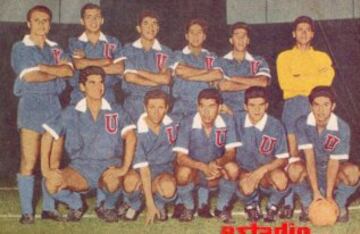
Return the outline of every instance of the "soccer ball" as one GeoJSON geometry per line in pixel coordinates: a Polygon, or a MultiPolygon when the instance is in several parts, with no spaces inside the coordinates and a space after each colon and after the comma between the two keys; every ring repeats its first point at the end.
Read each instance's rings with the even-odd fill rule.
{"type": "Polygon", "coordinates": [[[335,224],[338,216],[339,214],[339,209],[336,203],[335,202],[324,199],[320,199],[312,202],[309,207],[309,218],[312,224],[316,226],[330,226],[335,224]]]}

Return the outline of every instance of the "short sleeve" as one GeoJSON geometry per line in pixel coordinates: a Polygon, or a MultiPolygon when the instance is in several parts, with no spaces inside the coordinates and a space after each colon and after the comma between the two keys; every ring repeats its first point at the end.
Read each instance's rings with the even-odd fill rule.
{"type": "Polygon", "coordinates": [[[174,152],[178,152],[186,154],[189,154],[190,139],[191,125],[188,121],[182,121],[179,127],[177,139],[175,145],[173,149],[174,152]]]}
{"type": "Polygon", "coordinates": [[[306,127],[307,129],[306,122],[306,118],[301,117],[301,118],[297,120],[295,129],[295,133],[298,143],[298,149],[302,150],[307,149],[313,148],[313,145],[308,136],[306,133],[306,127]]]}
{"type": "Polygon", "coordinates": [[[114,37],[114,42],[115,46],[114,50],[112,52],[113,63],[116,63],[122,61],[126,59],[125,55],[123,53],[122,46],[120,42],[120,41],[115,38],[114,37]]]}
{"type": "Polygon", "coordinates": [[[259,65],[258,69],[256,73],[257,77],[259,75],[263,75],[269,77],[267,78],[271,78],[270,69],[268,64],[264,58],[261,57],[258,59],[259,65]]]}
{"type": "Polygon", "coordinates": [[[120,110],[118,111],[119,117],[120,115],[119,122],[119,129],[121,129],[121,136],[124,137],[126,133],[130,130],[136,129],[136,126],[131,119],[128,113],[121,108],[119,106],[120,110]]]}
{"type": "Polygon", "coordinates": [[[26,47],[19,43],[18,43],[13,46],[11,53],[11,64],[13,69],[17,76],[21,79],[23,78],[25,74],[34,71],[38,71],[40,70],[36,61],[33,57],[32,54],[32,47],[26,47]]]}
{"type": "Polygon", "coordinates": [[[327,137],[327,144],[328,144],[334,148],[334,149],[330,154],[330,158],[333,159],[341,160],[345,160],[349,159],[350,143],[351,134],[350,133],[350,128],[347,126],[342,129],[340,129],[340,133],[338,137],[329,134],[327,137]]]}
{"type": "Polygon", "coordinates": [[[144,135],[142,134],[137,134],[137,139],[136,150],[133,163],[133,168],[136,169],[148,166],[149,164],[147,160],[146,155],[144,148],[144,135]]]}
{"type": "Polygon", "coordinates": [[[227,128],[226,143],[225,148],[228,149],[236,148],[241,146],[242,144],[236,132],[234,119],[231,117],[230,116],[227,120],[227,128]]]}
{"type": "Polygon", "coordinates": [[[287,142],[285,131],[284,127],[281,125],[279,125],[276,130],[277,132],[277,140],[275,152],[275,157],[278,158],[288,158],[289,156],[287,142]]]}

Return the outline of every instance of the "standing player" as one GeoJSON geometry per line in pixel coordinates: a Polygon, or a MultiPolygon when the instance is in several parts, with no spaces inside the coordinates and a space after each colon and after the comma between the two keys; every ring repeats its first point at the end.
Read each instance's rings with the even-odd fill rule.
{"type": "MultiPolygon", "coordinates": [[[[312,19],[306,16],[300,16],[294,21],[292,34],[295,39],[295,45],[292,49],[281,52],[277,59],[277,65],[278,79],[280,87],[283,91],[283,97],[285,101],[284,107],[282,115],[282,120],[286,127],[290,156],[293,157],[299,157],[297,147],[297,143],[295,135],[295,124],[297,119],[303,115],[307,115],[310,111],[309,103],[307,97],[313,88],[320,85],[330,86],[335,75],[331,60],[327,54],[323,52],[315,50],[310,46],[315,33],[315,25],[312,19]]],[[[285,218],[291,218],[293,211],[293,195],[290,194],[285,203],[281,216],[285,218]]]]}
{"type": "Polygon", "coordinates": [[[238,140],[235,131],[234,122],[232,116],[219,114],[222,99],[220,93],[215,89],[205,89],[200,92],[198,96],[198,111],[195,115],[189,116],[181,122],[177,141],[174,150],[177,154],[176,158],[177,162],[176,177],[178,185],[178,194],[180,201],[185,207],[179,216],[179,221],[191,221],[193,217],[194,203],[192,192],[194,189],[194,185],[198,185],[202,190],[198,197],[198,213],[200,217],[212,218],[208,204],[209,189],[219,185],[219,191],[215,215],[221,220],[225,222],[232,222],[231,212],[228,206],[230,201],[236,190],[236,180],[238,176],[238,167],[235,162],[236,150],[241,144],[238,140]]]}
{"type": "Polygon", "coordinates": [[[106,196],[103,206],[97,212],[101,218],[108,222],[115,222],[118,218],[114,207],[119,194],[123,176],[127,173],[130,167],[135,149],[136,139],[134,129],[136,128],[124,110],[119,106],[110,103],[103,97],[105,90],[105,73],[101,68],[92,66],[81,70],[79,78],[79,88],[86,96],[74,106],[69,106],[58,115],[43,124],[43,128],[47,131],[43,137],[41,153],[41,167],[45,178],[48,191],[58,200],[67,204],[70,208],[67,221],[79,221],[83,212],[82,203],[78,192],[82,192],[99,187],[106,196]],[[61,136],[65,136],[65,148],[70,159],[70,165],[62,170],[49,168],[49,159],[51,147],[54,139],[58,139],[61,136]]]}
{"type": "MultiPolygon", "coordinates": [[[[137,143],[136,152],[133,164],[133,168],[138,170],[129,173],[124,180],[124,189],[132,198],[133,203],[140,204],[136,208],[135,214],[139,212],[141,201],[140,195],[141,185],[145,198],[147,210],[146,223],[152,223],[156,215],[159,220],[163,221],[167,220],[167,215],[165,207],[166,203],[174,200],[176,191],[176,182],[173,174],[174,170],[173,164],[175,158],[175,154],[172,149],[176,139],[177,129],[177,123],[172,120],[167,114],[169,106],[169,97],[164,91],[158,90],[151,90],[145,94],[144,101],[145,112],[141,115],[137,123],[137,143]]],[[[130,219],[136,219],[136,214],[131,217],[129,212],[124,216],[130,219]]]]}
{"type": "MultiPolygon", "coordinates": [[[[89,66],[95,66],[102,67],[106,74],[105,83],[106,91],[104,97],[113,104],[115,101],[115,96],[113,92],[113,86],[120,81],[119,76],[124,72],[124,64],[123,60],[125,59],[121,54],[121,43],[114,37],[106,35],[101,32],[101,27],[104,22],[100,6],[92,3],[88,3],[83,6],[81,10],[81,23],[84,27],[85,31],[78,37],[69,39],[69,50],[72,55],[75,66],[78,71],[89,66]]],[[[84,97],[79,89],[78,82],[79,72],[76,72],[74,79],[70,79],[70,83],[73,88],[71,96],[71,103],[75,104],[84,97]]]]}
{"type": "Polygon", "coordinates": [[[263,221],[270,222],[275,221],[279,203],[288,192],[288,181],[287,176],[283,168],[287,162],[288,155],[285,129],[279,121],[266,113],[269,105],[268,98],[265,88],[261,87],[251,87],[245,91],[245,102],[244,107],[247,113],[242,113],[235,117],[238,133],[241,137],[243,145],[237,151],[237,158],[238,165],[242,168],[239,183],[239,197],[245,204],[245,210],[250,221],[258,221],[261,216],[261,212],[259,208],[259,197],[260,193],[266,193],[269,197],[266,216],[263,221]]]}
{"type": "Polygon", "coordinates": [[[144,10],[139,15],[136,29],[140,36],[140,38],[134,42],[125,46],[124,49],[124,56],[126,57],[125,66],[123,89],[127,95],[124,102],[124,107],[129,113],[131,118],[136,121],[143,112],[143,99],[146,92],[157,87],[169,93],[169,85],[171,82],[171,72],[169,66],[172,54],[170,49],[160,44],[156,37],[159,31],[159,17],[155,12],[144,10]]]}
{"type": "Polygon", "coordinates": [[[175,117],[181,119],[185,116],[194,114],[197,112],[196,107],[197,107],[196,100],[199,92],[204,89],[210,87],[209,83],[215,81],[220,80],[222,76],[221,72],[217,69],[212,69],[216,58],[215,54],[203,49],[203,44],[206,39],[208,27],[207,22],[201,19],[192,19],[186,26],[186,31],[185,38],[188,44],[182,51],[175,52],[175,63],[173,67],[176,75],[174,80],[173,89],[172,89],[175,100],[172,113],[175,117]]]}
{"type": "Polygon", "coordinates": [[[248,88],[254,86],[260,86],[264,87],[267,86],[271,77],[270,70],[266,61],[262,57],[251,55],[247,50],[250,40],[249,34],[250,30],[248,25],[241,22],[234,23],[231,28],[231,35],[229,41],[234,48],[214,65],[214,69],[219,69],[222,71],[224,79],[217,83],[217,85],[223,96],[225,105],[233,111],[233,112],[244,111],[244,91],[248,88]]]}
{"type": "Polygon", "coordinates": [[[322,86],[318,86],[313,89],[309,96],[309,101],[311,106],[311,110],[310,114],[300,117],[296,123],[296,136],[298,140],[299,150],[303,150],[306,162],[298,161],[290,164],[288,168],[289,179],[294,183],[294,190],[299,196],[303,207],[303,211],[300,217],[301,221],[307,221],[307,209],[311,201],[311,194],[310,190],[306,185],[305,177],[307,176],[312,190],[312,200],[324,199],[323,195],[329,200],[333,201],[335,200],[340,209],[340,213],[338,219],[339,222],[346,222],[349,220],[346,205],[348,198],[357,190],[359,183],[359,167],[348,162],[350,146],[350,130],[348,124],[333,113],[336,105],[335,100],[335,96],[330,87],[322,86]]]}
{"type": "MultiPolygon", "coordinates": [[[[14,94],[20,98],[18,106],[17,122],[17,126],[20,131],[21,156],[20,171],[17,176],[22,212],[20,222],[24,224],[30,224],[34,222],[33,200],[34,178],[33,171],[38,158],[42,135],[44,131],[41,126],[42,123],[53,115],[60,112],[61,106],[58,97],[65,88],[65,81],[61,77],[68,77],[73,75],[72,65],[66,57],[64,52],[58,45],[58,44],[47,39],[47,35],[49,31],[52,17],[52,12],[46,6],[38,5],[30,9],[27,14],[27,25],[31,33],[25,36],[22,41],[17,42],[12,48],[11,59],[11,65],[17,76],[14,87],[14,94]]],[[[55,209],[54,202],[43,189],[43,206],[42,219],[48,219],[59,220],[62,218],[55,209]]],[[[61,151],[63,141],[61,138],[53,144],[51,167],[55,168],[59,167],[61,151]]]]}

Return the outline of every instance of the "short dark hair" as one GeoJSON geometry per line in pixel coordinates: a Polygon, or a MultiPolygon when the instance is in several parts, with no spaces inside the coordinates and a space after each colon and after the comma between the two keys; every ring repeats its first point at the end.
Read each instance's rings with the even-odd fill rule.
{"type": "Polygon", "coordinates": [[[248,104],[249,99],[258,98],[262,98],[266,101],[264,102],[269,102],[269,98],[267,89],[265,87],[255,86],[254,86],[247,89],[246,88],[245,95],[245,104],[248,104]]]}
{"type": "Polygon", "coordinates": [[[162,99],[164,100],[166,105],[169,106],[170,102],[170,98],[168,94],[164,91],[160,89],[154,89],[149,91],[145,94],[143,102],[145,106],[147,105],[150,99],[162,99]]]}
{"type": "Polygon", "coordinates": [[[47,6],[43,5],[37,5],[28,10],[27,15],[26,17],[28,22],[30,22],[31,16],[35,11],[42,12],[48,15],[50,19],[50,23],[52,19],[52,12],[47,6]]]}
{"type": "Polygon", "coordinates": [[[307,16],[301,16],[297,17],[293,23],[292,28],[293,26],[293,31],[295,31],[298,25],[298,24],[302,23],[306,23],[309,24],[312,31],[315,32],[315,23],[313,19],[311,17],[307,16]]]}
{"type": "Polygon", "coordinates": [[[331,87],[327,86],[318,86],[314,88],[313,88],[308,98],[311,105],[312,103],[313,105],[313,101],[318,97],[325,97],[329,98],[332,103],[335,103],[336,101],[335,95],[333,90],[331,87]]]}
{"type": "Polygon", "coordinates": [[[159,22],[160,21],[160,17],[159,16],[155,11],[149,10],[143,10],[143,12],[142,10],[138,16],[138,18],[137,25],[141,25],[142,21],[147,17],[154,18],[159,22]]]}
{"type": "Polygon", "coordinates": [[[246,32],[249,38],[250,36],[250,30],[251,32],[249,25],[243,22],[237,22],[233,24],[230,29],[230,37],[234,34],[235,30],[240,29],[244,29],[246,32]]]}
{"type": "Polygon", "coordinates": [[[79,84],[81,84],[85,85],[85,84],[87,80],[88,76],[93,75],[100,75],[103,81],[104,81],[106,75],[104,71],[101,67],[95,66],[90,66],[85,68],[81,70],[80,69],[79,80],[79,84]]]}
{"type": "Polygon", "coordinates": [[[201,99],[213,99],[217,102],[216,103],[220,105],[223,104],[223,99],[220,93],[217,89],[213,88],[206,88],[208,89],[204,89],[199,92],[197,100],[197,103],[200,104],[201,99]]]}
{"type": "Polygon", "coordinates": [[[208,30],[208,24],[204,19],[200,18],[194,18],[196,19],[191,19],[186,25],[185,29],[186,33],[188,33],[191,26],[194,25],[199,25],[202,29],[205,34],[207,34],[208,30]]]}
{"type": "Polygon", "coordinates": [[[85,14],[85,11],[91,9],[95,9],[99,10],[102,15],[102,11],[100,6],[96,4],[92,3],[88,3],[86,4],[82,7],[80,12],[81,14],[81,18],[84,18],[85,14]]]}

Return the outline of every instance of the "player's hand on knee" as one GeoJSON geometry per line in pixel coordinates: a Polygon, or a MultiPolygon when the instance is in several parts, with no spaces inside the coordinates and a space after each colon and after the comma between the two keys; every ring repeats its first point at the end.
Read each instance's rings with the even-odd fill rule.
{"type": "Polygon", "coordinates": [[[156,206],[154,205],[156,204],[153,204],[147,207],[147,212],[145,220],[145,223],[146,225],[154,223],[155,217],[160,218],[160,213],[156,206]]]}
{"type": "Polygon", "coordinates": [[[247,178],[249,182],[249,183],[254,184],[255,187],[259,187],[258,186],[261,180],[264,176],[266,173],[266,171],[261,168],[257,169],[259,170],[256,170],[250,174],[248,178],[247,178]]]}
{"type": "Polygon", "coordinates": [[[103,176],[104,180],[109,180],[118,179],[120,177],[124,176],[127,172],[123,167],[119,168],[115,167],[110,167],[104,172],[103,176]]]}

